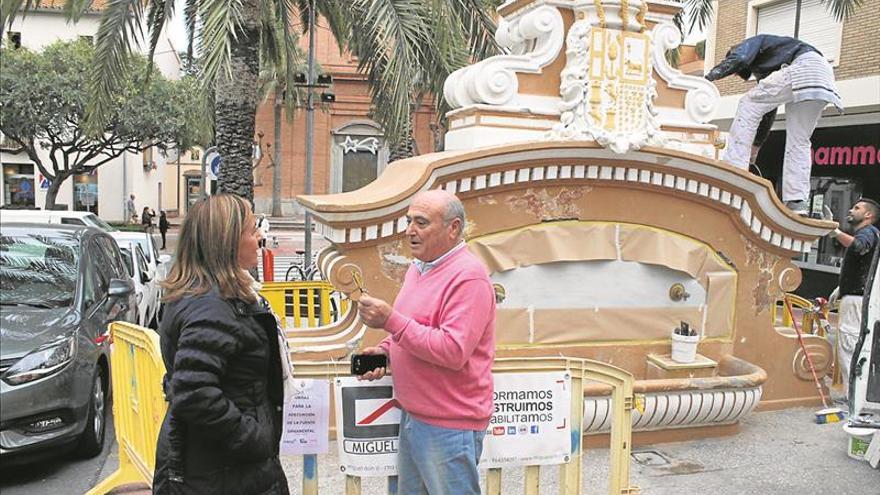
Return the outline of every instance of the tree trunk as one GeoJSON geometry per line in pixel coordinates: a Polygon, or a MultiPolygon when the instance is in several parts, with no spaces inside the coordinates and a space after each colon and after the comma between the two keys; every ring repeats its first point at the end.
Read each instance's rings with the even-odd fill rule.
{"type": "Polygon", "coordinates": [[[281,139],[282,125],[281,121],[282,111],[282,99],[278,93],[275,97],[274,114],[274,147],[272,195],[272,217],[282,217],[281,194],[281,139]]]}
{"type": "Polygon", "coordinates": [[[218,179],[218,188],[220,192],[231,192],[246,198],[253,203],[253,165],[252,161],[256,111],[258,99],[259,51],[259,21],[260,9],[258,0],[243,0],[242,5],[242,26],[238,36],[231,41],[231,79],[223,70],[218,76],[215,92],[215,140],[223,160],[218,179]]]}
{"type": "Polygon", "coordinates": [[[57,195],[63,182],[68,178],[70,174],[64,174],[56,172],[56,174],[54,178],[50,180],[50,184],[47,192],[44,210],[54,210],[56,202],[57,195]]]}
{"type": "Polygon", "coordinates": [[[413,157],[417,154],[416,145],[414,134],[413,117],[411,114],[406,124],[404,136],[400,141],[392,146],[389,153],[389,163],[402,159],[413,157]]]}

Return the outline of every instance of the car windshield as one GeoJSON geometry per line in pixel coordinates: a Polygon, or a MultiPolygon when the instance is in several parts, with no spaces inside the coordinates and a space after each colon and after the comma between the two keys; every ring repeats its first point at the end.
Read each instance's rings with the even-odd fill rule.
{"type": "Polygon", "coordinates": [[[87,225],[93,226],[103,231],[108,232],[114,232],[118,230],[97,216],[93,214],[84,215],[84,219],[87,225]]]}
{"type": "Polygon", "coordinates": [[[59,307],[72,305],[76,289],[79,256],[79,241],[72,233],[62,232],[23,232],[14,234],[0,233],[0,302],[3,306],[12,305],[20,305],[38,307],[59,307]]]}

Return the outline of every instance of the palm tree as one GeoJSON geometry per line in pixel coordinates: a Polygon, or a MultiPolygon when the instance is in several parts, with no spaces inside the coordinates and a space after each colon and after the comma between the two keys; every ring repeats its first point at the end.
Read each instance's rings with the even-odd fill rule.
{"type": "MultiPolygon", "coordinates": [[[[288,85],[288,67],[292,68],[295,73],[305,73],[307,69],[302,52],[297,46],[292,54],[282,53],[278,56],[273,55],[270,43],[264,43],[261,55],[260,92],[265,102],[271,95],[274,99],[273,109],[274,141],[274,152],[269,156],[270,164],[273,170],[272,195],[272,216],[277,217],[282,216],[281,198],[281,138],[282,114],[286,115],[288,123],[292,122],[296,111],[305,99],[301,88],[288,85]]],[[[281,45],[283,41],[276,38],[272,40],[276,45],[281,45]]],[[[282,31],[276,28],[276,35],[282,31]]]]}
{"type": "MultiPolygon", "coordinates": [[[[220,189],[253,199],[251,164],[255,117],[259,94],[260,51],[266,49],[276,55],[294,53],[296,40],[293,30],[293,17],[299,14],[304,31],[308,26],[309,9],[313,4],[317,15],[324,19],[341,47],[357,57],[360,71],[366,75],[374,102],[373,116],[383,126],[386,140],[394,144],[406,134],[410,105],[418,92],[426,88],[434,95],[442,95],[442,83],[450,73],[474,59],[481,59],[495,51],[493,9],[498,0],[177,0],[183,2],[190,54],[197,43],[204,70],[205,86],[214,92],[215,141],[224,160],[219,177],[220,189]],[[418,89],[416,81],[424,81],[424,86],[418,89]]],[[[108,114],[109,103],[129,55],[141,37],[140,25],[148,25],[151,59],[165,23],[175,12],[175,0],[108,0],[97,35],[92,94],[88,116],[93,129],[100,129],[108,114]]],[[[0,12],[0,26],[10,25],[15,14],[39,5],[40,0],[3,0],[0,12]]],[[[74,21],[92,4],[87,0],[66,0],[66,11],[74,21]]],[[[293,64],[288,64],[287,71],[288,81],[293,81],[293,64]]]]}

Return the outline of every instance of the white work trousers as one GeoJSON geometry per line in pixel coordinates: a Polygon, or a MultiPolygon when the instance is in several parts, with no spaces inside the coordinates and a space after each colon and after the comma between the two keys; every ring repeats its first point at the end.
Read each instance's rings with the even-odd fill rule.
{"type": "Polygon", "coordinates": [[[810,194],[811,150],[811,136],[827,102],[816,100],[794,102],[789,66],[785,66],[762,80],[740,99],[733,123],[730,129],[727,146],[723,159],[736,167],[748,170],[752,146],[760,121],[764,115],[781,105],[785,105],[786,142],[784,156],[782,182],[782,201],[808,200],[810,194]]]}
{"type": "Polygon", "coordinates": [[[839,309],[839,326],[837,338],[838,355],[837,360],[840,367],[841,375],[841,380],[844,385],[844,392],[848,398],[849,377],[854,350],[858,341],[861,329],[861,324],[862,304],[863,300],[862,296],[849,295],[841,298],[839,309]]]}

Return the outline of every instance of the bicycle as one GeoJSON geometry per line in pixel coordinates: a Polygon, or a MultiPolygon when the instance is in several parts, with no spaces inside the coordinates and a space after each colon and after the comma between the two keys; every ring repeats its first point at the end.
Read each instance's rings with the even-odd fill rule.
{"type": "Polygon", "coordinates": [[[297,281],[304,281],[321,280],[320,275],[320,271],[317,265],[317,258],[313,255],[311,264],[307,267],[304,267],[304,250],[300,249],[295,250],[295,255],[303,257],[302,261],[299,264],[293,263],[289,266],[285,273],[284,282],[297,281]],[[298,274],[298,278],[291,279],[291,272],[294,271],[298,274]]]}

